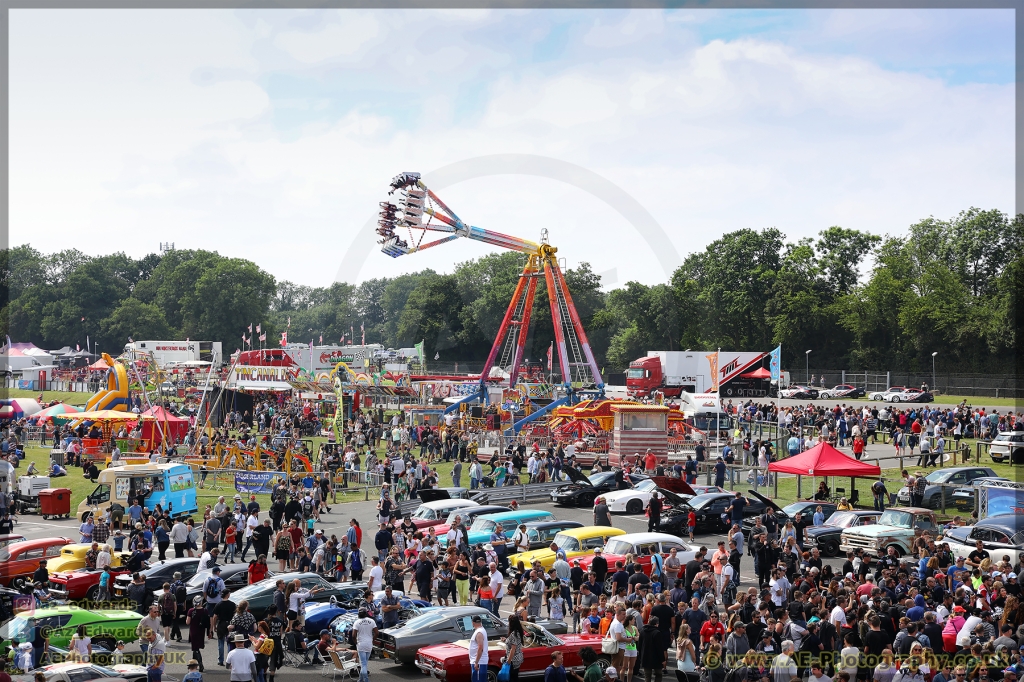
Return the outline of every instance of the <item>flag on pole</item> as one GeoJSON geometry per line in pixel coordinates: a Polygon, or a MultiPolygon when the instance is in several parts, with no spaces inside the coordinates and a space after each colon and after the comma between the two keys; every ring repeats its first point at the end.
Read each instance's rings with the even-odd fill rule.
{"type": "Polygon", "coordinates": [[[251,334],[253,331],[253,326],[251,322],[250,325],[248,327],[248,332],[251,334]]]}
{"type": "Polygon", "coordinates": [[[87,352],[91,352],[90,349],[90,340],[88,334],[87,336],[87,352]]]}
{"type": "Polygon", "coordinates": [[[439,360],[439,352],[435,352],[434,360],[436,361],[439,360]]]}
{"type": "Polygon", "coordinates": [[[322,333],[319,337],[319,342],[321,346],[323,343],[323,336],[322,333]]]}
{"type": "Polygon", "coordinates": [[[776,383],[780,380],[781,374],[781,343],[777,348],[770,353],[770,370],[771,376],[770,378],[771,382],[776,383]]]}
{"type": "Polygon", "coordinates": [[[281,333],[281,338],[280,345],[284,348],[287,344],[287,331],[281,333]]]}
{"type": "Polygon", "coordinates": [[[553,347],[553,343],[552,341],[547,352],[547,369],[549,373],[552,371],[553,347]]]}
{"type": "Polygon", "coordinates": [[[420,365],[424,365],[424,341],[420,340],[422,341],[414,346],[417,354],[418,360],[420,365]]]}
{"type": "Polygon", "coordinates": [[[354,327],[350,326],[350,346],[354,339],[354,327]]]}
{"type": "Polygon", "coordinates": [[[258,324],[256,326],[256,332],[259,333],[261,332],[261,326],[262,325],[258,324]]]}
{"type": "Polygon", "coordinates": [[[76,351],[80,351],[80,344],[77,344],[76,342],[76,351]]]}
{"type": "Polygon", "coordinates": [[[266,333],[262,333],[261,335],[260,333],[259,339],[261,342],[265,342],[266,340],[266,333]]]}
{"type": "Polygon", "coordinates": [[[242,342],[244,348],[246,337],[244,332],[241,336],[242,342]]]}
{"type": "Polygon", "coordinates": [[[719,357],[717,352],[706,355],[710,365],[711,383],[710,392],[717,392],[718,388],[718,361],[719,357]]]}
{"type": "Polygon", "coordinates": [[[365,346],[365,330],[364,325],[361,321],[361,344],[365,346]]]}
{"type": "Polygon", "coordinates": [[[287,327],[290,328],[290,315],[287,320],[287,327]]]}

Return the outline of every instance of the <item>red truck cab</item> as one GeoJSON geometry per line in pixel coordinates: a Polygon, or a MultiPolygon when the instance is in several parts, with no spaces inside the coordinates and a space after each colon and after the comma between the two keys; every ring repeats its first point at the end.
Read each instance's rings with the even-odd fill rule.
{"type": "MultiPolygon", "coordinates": [[[[653,356],[648,356],[631,362],[626,374],[626,385],[628,395],[632,397],[647,397],[655,390],[661,389],[664,379],[660,358],[653,356]]],[[[681,391],[681,387],[664,387],[663,391],[667,397],[677,397],[681,391]]]]}

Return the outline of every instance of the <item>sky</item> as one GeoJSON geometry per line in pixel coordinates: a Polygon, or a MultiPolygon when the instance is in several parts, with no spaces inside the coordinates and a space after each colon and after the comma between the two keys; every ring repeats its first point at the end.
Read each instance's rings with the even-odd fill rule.
{"type": "Polygon", "coordinates": [[[925,216],[948,218],[971,206],[1013,213],[1014,10],[14,10],[10,11],[10,244],[28,243],[44,252],[74,247],[94,256],[121,250],[136,258],[158,250],[160,242],[250,259],[279,279],[317,287],[432,268],[447,273],[459,262],[494,252],[493,247],[464,240],[393,260],[378,251],[370,226],[395,174],[414,170],[468,224],[537,241],[545,228],[568,268],[588,261],[608,288],[633,280],[649,284],[666,281],[681,260],[731,230],[777,227],[793,242],[833,225],[895,235],[925,216]]]}

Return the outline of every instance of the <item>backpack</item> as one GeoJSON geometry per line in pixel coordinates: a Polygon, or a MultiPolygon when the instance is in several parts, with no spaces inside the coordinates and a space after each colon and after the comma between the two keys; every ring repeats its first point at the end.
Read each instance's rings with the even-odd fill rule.
{"type": "Polygon", "coordinates": [[[217,578],[211,576],[207,581],[204,591],[205,596],[208,598],[215,598],[219,595],[219,591],[217,587],[217,578]]]}
{"type": "Polygon", "coordinates": [[[176,612],[177,603],[174,595],[170,593],[161,596],[160,602],[161,614],[164,615],[174,615],[176,612]]]}
{"type": "Polygon", "coordinates": [[[304,497],[302,506],[303,514],[307,518],[313,515],[313,506],[311,500],[307,501],[304,497]]]}
{"type": "Polygon", "coordinates": [[[274,649],[274,640],[266,636],[256,652],[268,656],[272,654],[274,649]]]}
{"type": "Polygon", "coordinates": [[[187,589],[183,582],[182,584],[178,584],[174,591],[174,596],[177,603],[184,604],[187,600],[187,589]]]}

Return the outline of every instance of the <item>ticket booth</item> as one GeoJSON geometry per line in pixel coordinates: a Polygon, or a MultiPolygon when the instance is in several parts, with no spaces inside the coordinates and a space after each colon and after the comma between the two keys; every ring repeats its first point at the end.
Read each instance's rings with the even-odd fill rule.
{"type": "Polygon", "coordinates": [[[612,440],[609,451],[609,460],[612,465],[619,465],[626,461],[632,462],[634,455],[639,454],[642,458],[648,449],[652,450],[660,462],[665,463],[667,459],[668,443],[668,407],[660,405],[621,404],[612,406],[613,424],[612,440]]]}

